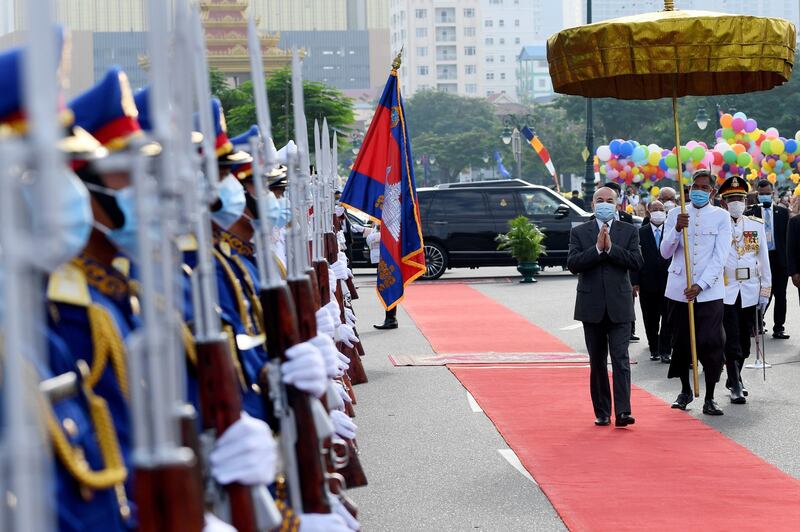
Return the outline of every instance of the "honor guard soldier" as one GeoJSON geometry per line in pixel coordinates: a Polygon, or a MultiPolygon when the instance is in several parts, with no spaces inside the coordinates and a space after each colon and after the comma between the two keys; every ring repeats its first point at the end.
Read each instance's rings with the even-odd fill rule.
{"type": "Polygon", "coordinates": [[[725,292],[724,302],[725,358],[728,377],[726,387],[730,389],[731,403],[743,405],[746,401],[740,374],[745,359],[749,356],[751,340],[757,321],[757,313],[762,315],[769,301],[771,286],[771,275],[766,232],[763,221],[757,218],[745,216],[745,201],[749,186],[743,178],[733,175],[720,186],[721,205],[729,211],[732,234],[731,248],[725,266],[724,274],[725,292]]]}
{"type": "Polygon", "coordinates": [[[693,176],[693,183],[689,194],[691,203],[686,205],[686,214],[681,214],[679,209],[672,209],[668,215],[660,248],[663,258],[671,260],[665,295],[670,299],[669,322],[673,333],[673,352],[668,374],[668,378],[681,378],[682,390],[671,407],[683,410],[693,399],[690,381],[691,355],[689,335],[687,331],[688,315],[688,301],[694,301],[694,309],[697,356],[704,369],[706,389],[703,412],[708,415],[723,415],[714,400],[714,390],[720,376],[724,361],[724,334],[723,323],[725,287],[723,277],[724,267],[730,251],[731,235],[730,217],[727,212],[713,205],[711,201],[715,190],[713,177],[707,170],[698,170],[693,176]],[[692,271],[691,285],[687,287],[684,259],[687,252],[692,271]],[[688,251],[684,246],[682,231],[687,231],[688,251]]]}

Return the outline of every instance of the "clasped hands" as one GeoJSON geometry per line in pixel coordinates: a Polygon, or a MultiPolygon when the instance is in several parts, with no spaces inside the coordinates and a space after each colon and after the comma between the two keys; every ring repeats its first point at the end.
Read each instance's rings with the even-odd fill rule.
{"type": "Polygon", "coordinates": [[[607,225],[603,225],[600,230],[598,236],[596,245],[597,249],[601,252],[609,252],[612,244],[610,236],[608,227],[607,225]]]}

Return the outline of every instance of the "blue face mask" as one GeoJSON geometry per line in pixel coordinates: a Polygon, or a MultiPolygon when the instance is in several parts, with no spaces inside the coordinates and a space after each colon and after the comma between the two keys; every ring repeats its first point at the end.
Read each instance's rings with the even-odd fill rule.
{"type": "Polygon", "coordinates": [[[291,207],[287,197],[283,196],[283,197],[277,199],[279,207],[279,213],[275,223],[275,227],[282,228],[286,226],[291,220],[291,207]]]}
{"type": "Polygon", "coordinates": [[[218,189],[219,198],[222,204],[222,208],[218,211],[212,213],[212,219],[225,230],[229,229],[234,223],[242,217],[246,204],[246,198],[244,190],[241,184],[233,175],[230,174],[220,181],[218,189]]]}
{"type": "Polygon", "coordinates": [[[594,211],[596,218],[602,222],[607,222],[613,219],[617,209],[615,204],[609,203],[601,202],[599,203],[595,203],[594,207],[594,211]]]}
{"type": "Polygon", "coordinates": [[[695,207],[700,208],[704,206],[709,202],[710,198],[710,193],[706,191],[700,190],[692,189],[689,194],[691,202],[695,207]]]}
{"type": "Polygon", "coordinates": [[[758,202],[766,206],[770,206],[772,202],[772,194],[758,194],[758,202]]]}
{"type": "Polygon", "coordinates": [[[136,211],[135,193],[134,188],[130,186],[120,189],[110,189],[103,186],[86,183],[87,188],[91,190],[114,198],[124,218],[123,224],[120,228],[111,229],[98,223],[94,224],[95,228],[104,233],[120,252],[124,253],[127,257],[133,260],[138,256],[138,219],[136,211]]]}

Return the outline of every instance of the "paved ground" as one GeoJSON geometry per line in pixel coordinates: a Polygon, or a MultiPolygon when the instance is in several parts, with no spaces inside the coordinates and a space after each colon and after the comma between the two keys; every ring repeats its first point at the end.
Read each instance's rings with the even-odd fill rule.
{"type": "MultiPolygon", "coordinates": [[[[499,531],[564,530],[564,525],[542,492],[498,451],[508,448],[486,416],[472,409],[463,387],[445,367],[393,367],[386,358],[391,353],[429,353],[432,349],[401,308],[398,316],[402,327],[394,331],[375,331],[370,324],[382,321],[383,313],[373,291],[374,275],[362,269],[356,275],[362,297],[355,304],[367,356],[364,361],[371,382],[356,388],[359,402],[356,408],[362,459],[371,485],[351,492],[360,508],[365,531],[457,531],[476,530],[499,531]]],[[[715,419],[701,414],[699,401],[693,403],[691,413],[793,476],[800,478],[800,461],[796,460],[796,443],[800,437],[800,396],[795,394],[800,377],[800,311],[796,290],[790,286],[787,330],[793,337],[789,340],[767,339],[767,360],[774,364],[765,383],[759,370],[745,370],[744,378],[750,391],[749,403],[743,406],[733,405],[719,391],[717,397],[726,415],[715,419]]],[[[568,273],[549,268],[535,285],[518,285],[514,268],[489,268],[477,270],[451,270],[439,282],[475,282],[473,286],[566,342],[577,351],[585,351],[582,329],[572,318],[576,279],[568,273]]],[[[666,379],[666,365],[648,360],[645,341],[631,345],[633,383],[671,402],[679,389],[678,383],[666,379]]],[[[589,399],[588,389],[575,391],[589,399]]],[[[640,317],[636,331],[644,332],[640,317]]]]}

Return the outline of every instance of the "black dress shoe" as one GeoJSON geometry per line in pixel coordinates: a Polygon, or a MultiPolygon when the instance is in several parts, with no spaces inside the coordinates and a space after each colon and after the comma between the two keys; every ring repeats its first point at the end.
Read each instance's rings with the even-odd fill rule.
{"type": "Polygon", "coordinates": [[[671,408],[685,410],[688,404],[693,401],[693,397],[691,393],[680,393],[674,402],[672,403],[671,408]]]}
{"type": "Polygon", "coordinates": [[[791,336],[782,331],[777,331],[779,332],[774,332],[772,335],[773,338],[778,339],[789,339],[790,337],[791,336]]]}
{"type": "Polygon", "coordinates": [[[383,324],[379,325],[373,325],[374,328],[377,329],[381,330],[394,329],[398,328],[398,322],[395,318],[395,320],[386,320],[383,324]]]}
{"type": "Polygon", "coordinates": [[[610,417],[605,416],[607,417],[600,417],[596,418],[595,423],[596,426],[609,426],[610,424],[610,417]]]}
{"type": "Polygon", "coordinates": [[[650,360],[653,361],[657,361],[661,358],[660,357],[658,354],[651,352],[650,356],[650,360]]]}
{"type": "Polygon", "coordinates": [[[635,419],[628,413],[624,413],[617,416],[615,420],[615,426],[620,427],[624,427],[635,423],[635,419]]]}
{"type": "Polygon", "coordinates": [[[634,334],[631,334],[630,339],[629,341],[633,343],[639,342],[640,338],[634,334]]]}
{"type": "Polygon", "coordinates": [[[667,354],[668,355],[661,355],[660,360],[661,358],[661,362],[667,364],[671,363],[671,355],[667,354]]]}
{"type": "Polygon", "coordinates": [[[704,403],[703,408],[703,413],[707,415],[718,416],[724,415],[724,412],[717,406],[716,402],[710,399],[706,399],[704,403]]]}

